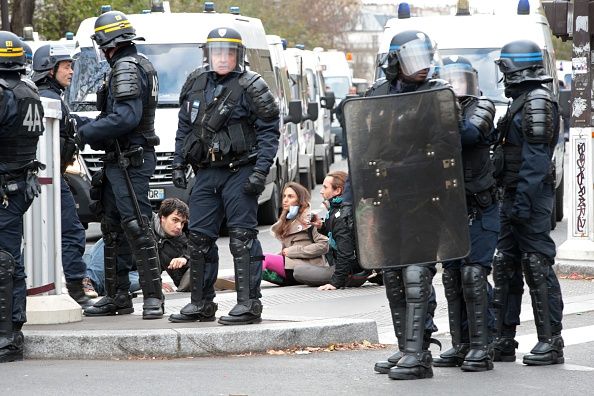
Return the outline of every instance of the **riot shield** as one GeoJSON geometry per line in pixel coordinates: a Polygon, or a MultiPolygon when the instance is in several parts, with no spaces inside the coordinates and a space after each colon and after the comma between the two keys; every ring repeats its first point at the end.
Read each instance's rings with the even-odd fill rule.
{"type": "Polygon", "coordinates": [[[344,103],[344,113],[350,177],[352,184],[358,259],[364,268],[400,267],[415,264],[432,263],[465,257],[470,251],[470,242],[461,155],[461,146],[456,99],[453,92],[448,87],[403,94],[352,99],[344,103]]]}

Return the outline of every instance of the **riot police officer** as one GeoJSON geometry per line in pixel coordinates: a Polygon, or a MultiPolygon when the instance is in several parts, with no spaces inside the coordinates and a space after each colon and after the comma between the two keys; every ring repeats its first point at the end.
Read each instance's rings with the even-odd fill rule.
{"type": "Polygon", "coordinates": [[[154,118],[158,97],[158,78],[154,67],[146,57],[138,53],[133,41],[141,38],[136,36],[135,30],[125,14],[117,10],[102,14],[95,22],[95,33],[92,37],[111,66],[111,71],[97,95],[97,106],[101,113],[98,118],[81,126],[77,135],[82,145],[89,144],[92,148],[105,151],[100,203],[104,209],[101,228],[105,245],[106,296],[83,312],[88,316],[97,316],[133,313],[132,298],[128,291],[130,283],[128,275],[135,262],[139,272],[144,301],[143,310],[143,319],[162,318],[164,301],[161,284],[159,257],[154,237],[149,224],[152,210],[148,197],[150,179],[156,167],[156,157],[154,147],[160,142],[154,131],[154,118]]]}
{"type": "Polygon", "coordinates": [[[237,303],[228,315],[220,318],[219,323],[228,325],[257,323],[261,321],[262,305],[260,301],[261,263],[263,257],[261,245],[257,238],[258,195],[264,190],[267,177],[278,148],[279,132],[279,108],[262,76],[245,68],[245,50],[240,33],[233,29],[222,27],[213,30],[208,34],[204,53],[207,64],[190,74],[181,92],[179,119],[175,150],[173,179],[176,187],[186,188],[186,163],[191,164],[195,174],[195,183],[190,195],[190,263],[192,283],[191,302],[169,318],[174,322],[214,320],[217,306],[214,302],[214,285],[218,263],[212,254],[222,221],[226,217],[230,240],[230,248],[234,261],[237,303]]]}
{"type": "Polygon", "coordinates": [[[495,151],[496,176],[505,190],[501,212],[501,230],[497,246],[498,252],[493,261],[493,276],[495,285],[493,305],[496,309],[498,338],[494,344],[495,361],[515,361],[515,343],[516,326],[520,324],[521,296],[523,292],[523,275],[530,290],[539,343],[522,359],[525,365],[543,365],[563,363],[562,314],[563,304],[560,286],[552,267],[556,253],[555,243],[550,236],[552,207],[554,203],[554,174],[551,161],[559,130],[558,106],[552,92],[546,84],[553,80],[545,72],[542,53],[538,45],[530,40],[511,41],[502,48],[500,57],[496,62],[504,77],[505,95],[513,100],[504,118],[498,123],[499,145],[495,151]]]}
{"type": "MultiPolygon", "coordinates": [[[[391,379],[414,379],[429,378],[433,376],[432,365],[432,357],[428,347],[432,341],[431,334],[437,330],[432,318],[436,307],[435,293],[432,286],[432,279],[436,272],[435,265],[412,265],[402,268],[384,270],[384,282],[392,316],[394,328],[398,342],[399,350],[386,361],[377,362],[374,369],[378,372],[387,373],[391,379]]],[[[434,47],[430,39],[425,33],[414,30],[399,32],[392,38],[389,51],[380,62],[386,77],[377,80],[365,96],[375,96],[404,93],[447,86],[445,81],[428,78],[434,54],[434,47]]],[[[418,234],[423,234],[420,229],[418,234]]]]}
{"type": "Polygon", "coordinates": [[[85,231],[78,217],[75,201],[69,186],[64,176],[65,167],[72,162],[77,149],[74,139],[74,123],[67,105],[62,99],[63,92],[70,84],[73,72],[72,67],[73,60],[66,47],[55,44],[48,44],[37,49],[33,59],[33,68],[34,72],[32,79],[38,87],[40,96],[61,101],[62,118],[60,122],[60,145],[61,161],[60,165],[62,174],[61,182],[61,222],[62,244],[62,262],[67,289],[70,296],[83,307],[91,305],[89,298],[85,295],[82,282],[86,274],[86,266],[82,258],[85,250],[85,231]]]}
{"type": "Polygon", "coordinates": [[[440,69],[440,77],[449,82],[452,86],[460,104],[462,112],[461,126],[462,156],[471,243],[471,250],[467,259],[443,262],[443,283],[447,300],[452,348],[446,351],[433,361],[436,367],[450,367],[461,366],[462,371],[485,371],[493,369],[492,354],[489,344],[489,323],[488,296],[489,285],[487,280],[499,233],[499,215],[490,149],[497,139],[493,123],[495,108],[494,103],[484,97],[479,97],[478,74],[468,59],[461,57],[444,57],[443,65],[440,69]]]}
{"type": "Polygon", "coordinates": [[[23,351],[24,337],[21,329],[26,320],[26,278],[24,264],[21,259],[21,242],[23,235],[23,216],[40,190],[36,175],[40,164],[35,160],[38,140],[44,130],[43,121],[43,110],[36,86],[21,77],[25,72],[25,54],[21,40],[12,33],[0,30],[0,100],[0,283],[0,363],[23,359],[23,351]]]}

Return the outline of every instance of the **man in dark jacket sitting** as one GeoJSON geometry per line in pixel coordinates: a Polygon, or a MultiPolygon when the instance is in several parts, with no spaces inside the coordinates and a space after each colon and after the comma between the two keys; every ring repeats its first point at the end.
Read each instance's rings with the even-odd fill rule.
{"type": "MultiPolygon", "coordinates": [[[[161,203],[158,214],[153,214],[151,225],[156,241],[162,270],[167,272],[173,281],[178,291],[190,291],[188,266],[187,235],[187,221],[189,217],[189,210],[187,205],[178,198],[167,198],[161,203]]],[[[96,291],[100,294],[104,294],[104,275],[102,242],[101,238],[92,248],[90,254],[85,255],[88,269],[88,274],[95,287],[96,291]]],[[[131,271],[130,276],[131,285],[130,290],[132,292],[140,289],[137,271],[131,271]]]]}

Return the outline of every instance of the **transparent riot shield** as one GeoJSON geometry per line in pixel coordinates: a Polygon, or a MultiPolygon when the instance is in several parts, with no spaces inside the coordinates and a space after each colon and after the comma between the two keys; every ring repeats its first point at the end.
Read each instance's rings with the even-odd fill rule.
{"type": "Polygon", "coordinates": [[[413,264],[432,263],[465,257],[469,253],[470,245],[461,154],[461,146],[456,99],[453,92],[448,87],[404,94],[352,99],[344,103],[344,111],[350,176],[352,184],[358,258],[363,268],[401,267],[413,264]]]}

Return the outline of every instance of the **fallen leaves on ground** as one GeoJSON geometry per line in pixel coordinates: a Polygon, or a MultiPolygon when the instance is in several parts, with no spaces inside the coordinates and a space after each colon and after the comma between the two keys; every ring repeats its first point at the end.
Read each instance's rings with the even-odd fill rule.
{"type": "Polygon", "coordinates": [[[576,272],[573,272],[569,274],[563,274],[559,275],[559,278],[563,279],[576,280],[594,280],[594,277],[592,276],[580,274],[576,272]]]}
{"type": "Polygon", "coordinates": [[[325,347],[310,347],[300,348],[294,347],[281,350],[276,350],[272,349],[265,351],[269,355],[306,355],[315,352],[330,352],[337,351],[360,350],[378,350],[387,348],[389,345],[381,344],[374,344],[366,340],[360,342],[331,344],[325,347]]]}

